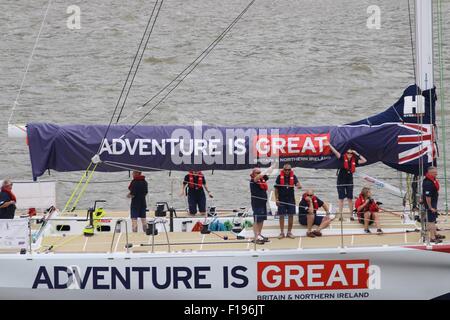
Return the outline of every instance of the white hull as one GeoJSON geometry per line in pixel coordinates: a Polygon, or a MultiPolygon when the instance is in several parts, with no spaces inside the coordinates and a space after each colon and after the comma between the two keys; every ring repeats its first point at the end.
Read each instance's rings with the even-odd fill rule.
{"type": "Polygon", "coordinates": [[[260,251],[166,253],[64,254],[36,254],[32,255],[0,254],[0,299],[197,299],[398,299],[430,299],[450,295],[450,246],[437,245],[430,251],[424,245],[413,248],[402,247],[350,248],[343,252],[338,249],[319,249],[260,251]],[[78,276],[68,277],[68,267],[72,272],[78,276]],[[156,280],[162,287],[157,289],[156,280]]]}

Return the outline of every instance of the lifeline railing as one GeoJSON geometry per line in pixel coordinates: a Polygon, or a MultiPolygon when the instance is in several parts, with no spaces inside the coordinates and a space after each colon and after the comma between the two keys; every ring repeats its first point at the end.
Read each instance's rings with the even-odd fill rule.
{"type": "MultiPolygon", "coordinates": [[[[121,227],[122,223],[125,223],[126,241],[125,247],[127,253],[130,253],[130,249],[134,247],[144,247],[151,246],[151,252],[155,253],[155,247],[163,246],[167,245],[169,253],[172,249],[172,245],[178,246],[181,245],[203,245],[224,244],[222,245],[231,244],[251,244],[252,240],[236,241],[232,240],[226,241],[199,241],[177,242],[173,243],[170,241],[167,229],[165,225],[167,223],[166,218],[155,218],[153,222],[155,230],[157,224],[162,224],[164,229],[166,243],[155,243],[155,233],[151,233],[152,239],[152,243],[141,243],[135,246],[130,243],[129,240],[128,221],[122,218],[117,220],[115,226],[111,243],[110,250],[111,254],[115,252],[114,245],[116,237],[116,233],[122,232],[121,227]]],[[[22,248],[20,253],[33,252],[33,237],[31,223],[34,220],[40,220],[35,217],[28,218],[28,231],[29,241],[27,249],[22,248]]],[[[345,234],[342,227],[344,223],[341,220],[340,227],[341,225],[341,230],[340,234],[323,236],[326,237],[331,236],[335,237],[338,236],[342,240],[339,247],[343,250],[349,246],[345,246],[344,237],[353,236],[356,234],[345,234]]],[[[406,237],[404,243],[401,244],[414,243],[416,244],[422,242],[423,244],[430,245],[425,236],[421,238],[418,242],[406,242],[406,237]]],[[[52,221],[71,220],[75,219],[51,218],[48,222],[52,221]]],[[[419,230],[406,230],[403,232],[395,232],[398,233],[406,233],[416,232],[419,230]]],[[[253,242],[254,246],[253,247],[256,252],[257,247],[256,243],[253,242]]],[[[76,221],[87,221],[87,219],[76,219],[76,221]]],[[[367,244],[356,245],[357,246],[367,246],[367,244]]],[[[352,243],[349,247],[356,247],[352,243]]],[[[392,242],[387,245],[394,245],[392,242]]],[[[298,236],[295,238],[303,238],[298,236]]],[[[446,232],[450,229],[445,229],[446,232]]]]}
{"type": "Polygon", "coordinates": [[[113,253],[114,253],[113,246],[114,248],[114,242],[116,233],[121,232],[121,224],[124,223],[125,223],[126,242],[125,246],[126,250],[126,253],[129,253],[129,249],[131,246],[128,235],[128,224],[127,220],[123,219],[118,219],[116,222],[113,233],[111,244],[110,252],[113,253]]]}
{"type": "Polygon", "coordinates": [[[164,219],[160,218],[156,218],[152,220],[154,221],[150,221],[148,225],[152,225],[152,229],[153,228],[151,233],[152,239],[152,251],[150,252],[154,253],[154,249],[155,245],[154,239],[157,228],[156,227],[158,223],[163,225],[165,235],[166,235],[167,244],[168,248],[168,251],[171,252],[171,246],[168,234],[167,229],[165,225],[168,222],[164,219]]]}

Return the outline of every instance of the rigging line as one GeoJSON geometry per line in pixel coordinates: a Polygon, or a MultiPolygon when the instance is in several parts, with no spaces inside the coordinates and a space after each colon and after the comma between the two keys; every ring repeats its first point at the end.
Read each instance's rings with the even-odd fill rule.
{"type": "Polygon", "coordinates": [[[410,40],[412,59],[412,63],[414,79],[414,83],[416,80],[416,71],[415,56],[414,49],[413,34],[412,25],[410,0],[407,0],[408,6],[408,14],[409,22],[410,36],[410,40]]]}
{"type": "MultiPolygon", "coordinates": [[[[255,0],[250,3],[238,17],[233,20],[233,21],[212,43],[199,55],[184,69],[173,79],[166,85],[161,89],[150,99],[142,105],[137,108],[134,112],[137,112],[147,105],[152,101],[164,91],[179,78],[201,58],[205,53],[209,55],[208,51],[213,49],[217,43],[215,42],[221,41],[221,40],[226,34],[230,29],[230,25],[232,28],[234,25],[253,3],[255,0]]],[[[124,121],[129,118],[129,116],[133,114],[133,113],[123,119],[123,122],[124,121]]]]}
{"type": "MultiPolygon", "coordinates": [[[[146,169],[154,171],[158,171],[162,172],[163,171],[167,171],[167,170],[159,168],[149,167],[138,165],[129,164],[120,162],[108,161],[103,161],[102,163],[109,166],[127,170],[134,170],[138,169],[139,170],[143,168],[146,169]]],[[[355,186],[358,184],[340,184],[338,185],[330,185],[334,187],[336,186],[338,187],[341,186],[355,186]]],[[[184,180],[181,178],[173,178],[174,181],[178,181],[181,182],[184,180]]],[[[402,197],[388,192],[390,195],[395,196],[400,198],[404,198],[402,197]]]]}
{"type": "Polygon", "coordinates": [[[69,210],[73,211],[75,210],[77,205],[79,201],[83,195],[93,176],[95,172],[96,168],[98,164],[95,164],[91,171],[89,173],[85,182],[80,191],[80,192],[75,200],[72,205],[72,208],[69,210]]]}
{"type": "Polygon", "coordinates": [[[155,25],[157,20],[162,6],[164,2],[164,0],[162,0],[154,18],[153,23],[147,37],[146,42],[141,53],[141,54],[132,78],[128,89],[124,99],[119,113],[117,118],[116,125],[119,121],[121,116],[127,100],[129,94],[138,70],[142,60],[144,54],[151,36],[155,25]]]}
{"type": "Polygon", "coordinates": [[[445,119],[444,86],[444,66],[442,46],[443,33],[442,12],[442,1],[438,0],[437,3],[438,32],[438,45],[439,73],[439,80],[440,86],[439,97],[441,110],[440,111],[442,136],[443,144],[442,142],[443,153],[444,175],[445,207],[446,214],[448,215],[448,195],[447,172],[446,149],[446,131],[444,127],[445,125],[445,119]]]}
{"type": "MultiPolygon", "coordinates": [[[[156,0],[154,7],[153,7],[151,15],[148,21],[136,53],[126,79],[119,98],[116,104],[115,108],[108,125],[103,138],[99,146],[97,153],[99,153],[104,140],[105,140],[108,132],[110,128],[122,96],[126,86],[135,62],[140,50],[149,26],[150,24],[159,0],[156,0]]],[[[90,172],[90,168],[94,163],[91,161],[83,176],[73,192],[71,197],[67,203],[66,202],[65,209],[66,209],[72,200],[79,188],[81,188],[81,190],[74,202],[72,210],[74,210],[77,204],[81,197],[84,193],[97,167],[98,163],[95,164],[90,172]],[[86,180],[82,188],[81,183],[86,177],[86,180]]],[[[146,46],[148,42],[148,38],[146,44],[146,46]]]]}
{"type": "Polygon", "coordinates": [[[393,104],[391,107],[395,112],[399,120],[403,123],[405,122],[404,120],[400,115],[394,106],[393,104]]]}
{"type": "MultiPolygon", "coordinates": [[[[137,168],[141,168],[150,170],[151,171],[169,171],[171,170],[154,167],[144,166],[140,165],[136,165],[128,163],[114,161],[106,160],[101,163],[108,164],[112,164],[121,165],[123,169],[129,170],[133,170],[137,168]],[[125,167],[127,166],[132,166],[130,167],[125,167]]],[[[299,176],[300,179],[305,180],[312,179],[316,180],[318,179],[327,180],[331,178],[327,177],[304,176],[299,176]]],[[[378,177],[378,179],[385,179],[395,180],[398,178],[394,177],[378,177]]],[[[353,185],[355,184],[340,184],[340,186],[353,185]]],[[[205,170],[202,171],[209,171],[209,169],[205,170]]],[[[273,173],[272,176],[276,176],[273,173]]],[[[63,180],[57,180],[60,181],[65,181],[63,180]]],[[[242,170],[246,170],[248,169],[244,169],[242,170]]],[[[203,170],[199,170],[197,171],[201,171],[203,170]]]]}
{"type": "Polygon", "coordinates": [[[63,214],[69,207],[77,193],[78,193],[79,189],[85,181],[90,171],[93,164],[92,161],[91,161],[80,179],[77,183],[76,187],[75,188],[71,194],[64,207],[62,211],[63,214]]]}
{"type": "Polygon", "coordinates": [[[113,112],[111,116],[110,120],[105,132],[103,139],[102,139],[97,152],[98,154],[100,150],[104,140],[106,139],[107,134],[109,131],[120,103],[121,100],[126,87],[130,76],[142,45],[144,41],[148,28],[150,25],[153,16],[157,5],[159,1],[160,0],[156,0],[155,4],[152,10],[152,12],[148,21],[140,42],[132,63],[132,64],[128,73],[120,94],[113,112]]]}
{"type": "Polygon", "coordinates": [[[167,171],[167,170],[159,168],[148,167],[139,165],[136,165],[118,162],[110,161],[103,161],[100,163],[105,164],[114,167],[121,168],[119,169],[124,169],[130,171],[138,169],[147,169],[151,171],[167,171]]]}
{"type": "Polygon", "coordinates": [[[193,72],[198,65],[208,56],[217,45],[234,26],[248,10],[253,4],[257,0],[252,0],[247,6],[230,24],[200,55],[187,67],[181,72],[168,84],[164,87],[156,94],[149,100],[142,105],[139,109],[135,110],[135,112],[149,104],[150,102],[166,89],[179,78],[181,78],[178,82],[173,88],[169,90],[167,94],[162,97],[152,108],[123,134],[122,137],[129,133],[132,130],[141,122],[166,99],[171,92],[176,89],[189,74],[193,72]],[[181,77],[186,70],[187,72],[183,77],[181,77]]]}
{"type": "Polygon", "coordinates": [[[49,0],[46,9],[41,25],[39,30],[33,47],[26,66],[22,79],[19,89],[14,102],[13,105],[10,116],[8,120],[8,124],[10,124],[12,119],[22,91],[24,83],[25,83],[26,77],[34,55],[34,53],[37,47],[40,36],[44,27],[45,23],[51,4],[52,0],[49,0]]]}

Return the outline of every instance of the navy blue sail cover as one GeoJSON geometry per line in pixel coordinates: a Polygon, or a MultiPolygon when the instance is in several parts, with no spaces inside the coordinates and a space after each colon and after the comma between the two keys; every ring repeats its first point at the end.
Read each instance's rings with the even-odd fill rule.
{"type": "Polygon", "coordinates": [[[340,167],[341,163],[330,150],[327,140],[341,153],[352,147],[367,158],[369,164],[380,162],[404,172],[417,174],[421,163],[425,166],[432,165],[436,155],[434,139],[435,89],[422,92],[425,109],[422,122],[418,123],[417,113],[422,98],[416,97],[417,87],[413,85],[405,90],[401,98],[391,107],[382,113],[350,124],[337,126],[297,127],[224,127],[196,124],[192,126],[135,126],[130,132],[131,125],[112,125],[105,140],[103,138],[107,129],[107,125],[58,125],[46,123],[28,123],[27,130],[33,177],[38,178],[48,169],[64,172],[86,170],[93,156],[98,154],[100,160],[96,170],[106,172],[133,170],[147,171],[158,170],[238,170],[253,167],[257,165],[267,166],[273,161],[278,161],[280,166],[287,162],[296,167],[323,169],[331,169],[340,167]]]}

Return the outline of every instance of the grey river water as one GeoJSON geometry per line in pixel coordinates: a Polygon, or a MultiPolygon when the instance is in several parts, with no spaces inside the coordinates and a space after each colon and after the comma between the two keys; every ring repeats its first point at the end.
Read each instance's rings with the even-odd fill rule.
{"type": "MultiPolygon", "coordinates": [[[[407,1],[379,0],[312,0],[282,1],[257,0],[248,12],[216,49],[144,123],[149,124],[192,124],[197,120],[216,125],[248,125],[299,126],[344,124],[382,111],[395,102],[406,87],[414,82],[413,75],[407,1]],[[370,29],[366,26],[368,5],[378,5],[381,11],[381,29],[370,29]]],[[[114,107],[154,2],[139,0],[120,1],[104,0],[78,1],[55,0],[51,6],[13,118],[13,122],[45,121],[57,123],[106,124],[114,107]],[[67,8],[77,4],[81,10],[81,30],[70,30],[67,26],[67,8]]],[[[147,100],[195,58],[234,18],[249,2],[241,0],[166,0],[158,20],[124,112],[131,124],[143,113],[132,114],[134,109],[147,100]]],[[[25,142],[6,138],[7,121],[48,0],[0,0],[0,7],[0,109],[0,177],[10,177],[15,180],[31,180],[30,160],[25,142]]],[[[217,207],[235,208],[249,205],[248,171],[205,172],[217,207]]],[[[125,209],[128,205],[127,194],[128,172],[114,174],[96,173],[79,207],[86,208],[95,199],[107,199],[107,209],[125,209]]],[[[180,209],[185,207],[184,199],[180,197],[182,172],[145,173],[149,180],[151,204],[165,199],[180,209]]],[[[322,199],[336,203],[335,170],[317,170],[296,169],[305,187],[314,187],[322,199]]],[[[446,98],[450,102],[450,1],[444,1],[443,50],[445,67],[443,88],[446,98]]],[[[64,203],[82,173],[59,173],[53,172],[42,179],[58,180],[58,206],[64,203]]],[[[381,164],[360,169],[365,173],[399,186],[399,173],[381,164]]],[[[400,208],[401,200],[383,190],[374,192],[389,208],[400,208]]],[[[364,183],[356,178],[355,193],[364,183]]],[[[436,66],[435,79],[440,76],[436,66]]],[[[447,102],[446,117],[450,116],[447,102]]]]}

